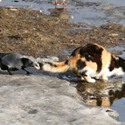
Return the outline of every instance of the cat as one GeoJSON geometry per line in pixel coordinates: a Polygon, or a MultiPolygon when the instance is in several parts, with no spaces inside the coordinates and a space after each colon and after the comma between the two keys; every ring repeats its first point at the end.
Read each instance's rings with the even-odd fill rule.
{"type": "Polygon", "coordinates": [[[86,46],[76,48],[69,57],[66,61],[58,62],[47,62],[39,63],[40,65],[40,69],[45,71],[52,72],[67,72],[65,71],[69,70],[73,71],[77,76],[81,76],[79,77],[89,83],[95,83],[97,79],[101,79],[105,81],[107,81],[109,77],[113,76],[111,75],[121,76],[119,75],[124,75],[125,69],[125,60],[120,57],[117,56],[108,51],[106,48],[98,44],[89,43],[85,45],[86,46]]]}
{"type": "Polygon", "coordinates": [[[24,57],[23,55],[15,53],[0,53],[0,68],[3,70],[7,70],[10,75],[12,75],[11,71],[20,70],[20,69],[24,70],[27,74],[27,75],[31,74],[30,72],[25,69],[25,68],[30,67],[35,67],[36,69],[40,69],[40,67],[38,63],[37,62],[33,62],[32,60],[27,57],[24,57]]]}

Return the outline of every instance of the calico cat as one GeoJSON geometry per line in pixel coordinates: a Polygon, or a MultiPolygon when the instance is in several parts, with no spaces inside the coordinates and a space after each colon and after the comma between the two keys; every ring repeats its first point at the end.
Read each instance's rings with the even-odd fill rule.
{"type": "Polygon", "coordinates": [[[48,62],[40,63],[40,66],[42,70],[52,72],[64,72],[68,70],[69,70],[73,71],[76,75],[82,77],[80,78],[90,83],[95,83],[96,81],[96,79],[108,80],[108,76],[109,77],[113,75],[123,75],[125,71],[125,60],[107,51],[107,49],[100,45],[90,43],[86,45],[85,46],[76,48],[69,57],[66,61],[60,62],[48,62]]]}

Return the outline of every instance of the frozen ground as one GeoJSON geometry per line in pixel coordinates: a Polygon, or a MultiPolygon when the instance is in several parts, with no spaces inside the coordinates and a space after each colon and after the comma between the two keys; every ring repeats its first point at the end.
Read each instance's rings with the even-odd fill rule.
{"type": "Polygon", "coordinates": [[[70,86],[68,82],[59,79],[54,76],[52,76],[42,72],[39,72],[39,73],[34,71],[34,75],[28,76],[22,73],[22,74],[18,73],[14,75],[11,76],[6,74],[1,74],[0,77],[1,81],[0,82],[0,125],[88,125],[92,124],[97,125],[120,125],[121,123],[117,121],[113,118],[111,117],[115,117],[117,120],[118,114],[115,112],[108,112],[112,114],[108,114],[107,109],[108,108],[94,107],[90,107],[84,104],[78,94],[75,88],[70,86]]]}

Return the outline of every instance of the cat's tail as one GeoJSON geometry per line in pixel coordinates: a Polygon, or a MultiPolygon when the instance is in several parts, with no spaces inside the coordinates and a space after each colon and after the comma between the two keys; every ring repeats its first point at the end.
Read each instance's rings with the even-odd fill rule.
{"type": "Polygon", "coordinates": [[[49,62],[39,63],[40,67],[40,69],[45,71],[57,73],[56,72],[58,73],[61,72],[65,72],[69,69],[69,65],[68,65],[67,61],[62,61],[64,62],[49,62]]]}

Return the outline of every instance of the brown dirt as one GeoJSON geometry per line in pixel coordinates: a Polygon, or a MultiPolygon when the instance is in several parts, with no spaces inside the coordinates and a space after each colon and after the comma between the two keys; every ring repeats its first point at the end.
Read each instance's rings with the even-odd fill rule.
{"type": "Polygon", "coordinates": [[[41,57],[49,55],[50,56],[54,55],[55,56],[61,56],[62,53],[65,48],[75,48],[81,45],[84,45],[89,42],[95,42],[100,44],[104,46],[114,46],[121,43],[124,43],[125,36],[124,31],[125,33],[125,27],[120,25],[111,23],[109,24],[98,27],[91,29],[83,29],[79,28],[81,24],[75,24],[71,23],[66,20],[61,19],[57,17],[52,16],[41,13],[37,10],[33,10],[24,8],[15,8],[17,9],[0,7],[0,40],[1,52],[16,52],[27,55],[31,55],[36,57],[40,56],[41,57]]]}

